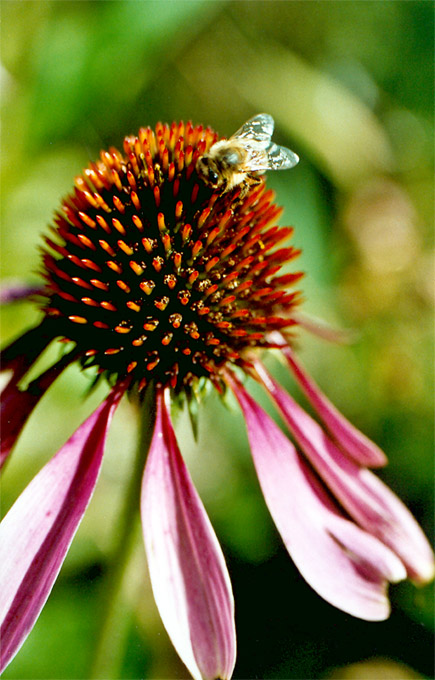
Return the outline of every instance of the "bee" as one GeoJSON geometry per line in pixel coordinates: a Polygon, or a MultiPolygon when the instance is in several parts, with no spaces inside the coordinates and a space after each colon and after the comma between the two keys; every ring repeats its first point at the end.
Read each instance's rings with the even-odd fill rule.
{"type": "Polygon", "coordinates": [[[208,152],[199,158],[196,165],[197,172],[206,184],[212,188],[226,192],[241,184],[247,189],[252,185],[260,182],[262,174],[269,170],[281,170],[293,168],[299,161],[299,157],[290,149],[278,145],[271,141],[272,134],[274,129],[274,121],[271,115],[263,113],[257,115],[249,120],[233,135],[228,139],[221,140],[212,145],[208,152]]]}

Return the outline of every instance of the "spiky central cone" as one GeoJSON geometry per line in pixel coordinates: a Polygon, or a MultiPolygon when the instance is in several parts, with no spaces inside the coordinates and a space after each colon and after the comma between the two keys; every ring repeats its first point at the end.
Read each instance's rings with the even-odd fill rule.
{"type": "Polygon", "coordinates": [[[152,377],[158,383],[182,390],[200,375],[218,380],[219,368],[227,362],[243,364],[244,351],[255,346],[268,346],[266,333],[291,325],[291,312],[297,300],[297,293],[288,293],[286,289],[301,277],[300,273],[276,274],[283,264],[299,254],[294,248],[275,249],[276,244],[290,236],[292,228],[272,226],[281,211],[273,202],[273,192],[265,190],[263,182],[247,191],[238,189],[220,195],[207,187],[194,170],[198,159],[218,138],[212,130],[181,123],[141,129],[137,136],[124,139],[124,155],[114,149],[101,153],[101,158],[76,179],[74,192],[64,200],[61,211],[55,215],[54,239],[46,239],[48,248],[44,253],[44,275],[47,283],[45,312],[55,321],[57,334],[73,341],[84,365],[96,365],[102,370],[121,379],[129,374],[141,389],[152,377]]]}

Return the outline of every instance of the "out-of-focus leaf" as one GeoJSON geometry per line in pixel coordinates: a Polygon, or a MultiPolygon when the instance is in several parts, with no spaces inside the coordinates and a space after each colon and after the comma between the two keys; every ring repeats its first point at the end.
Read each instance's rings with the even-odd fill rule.
{"type": "Polygon", "coordinates": [[[240,78],[239,87],[246,98],[259,109],[266,108],[275,91],[282,95],[273,99],[273,114],[278,124],[307,149],[323,168],[325,172],[338,186],[349,188],[375,173],[388,171],[392,166],[392,152],[385,132],[371,111],[348,90],[323,72],[310,65],[288,50],[270,46],[267,49],[268,58],[267,65],[260,53],[254,77],[240,78]]]}
{"type": "Polygon", "coordinates": [[[337,669],[326,677],[336,680],[377,680],[381,678],[384,680],[416,680],[422,676],[416,673],[409,667],[386,658],[379,658],[353,664],[337,669]]]}
{"type": "MultiPolygon", "coordinates": [[[[204,20],[219,9],[220,4],[199,0],[188,2],[149,0],[145,2],[128,2],[48,3],[48,15],[38,27],[39,31],[33,39],[34,57],[32,61],[33,74],[32,83],[34,89],[29,100],[27,139],[32,148],[61,139],[75,128],[82,129],[86,124],[97,130],[117,127],[117,123],[125,117],[125,111],[132,108],[141,90],[155,77],[162,64],[175,56],[175,52],[201,28],[204,20]]],[[[16,19],[22,15],[18,6],[15,11],[8,14],[11,31],[16,19]]],[[[28,46],[24,42],[20,48],[24,51],[28,46]]],[[[90,138],[90,131],[85,131],[84,137],[90,138]]]]}

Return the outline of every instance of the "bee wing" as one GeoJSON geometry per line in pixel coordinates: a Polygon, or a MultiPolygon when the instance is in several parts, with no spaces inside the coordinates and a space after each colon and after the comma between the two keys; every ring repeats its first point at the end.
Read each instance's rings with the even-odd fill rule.
{"type": "Polygon", "coordinates": [[[264,148],[269,144],[274,128],[274,119],[268,114],[259,114],[247,121],[230,139],[239,138],[249,140],[259,143],[264,148]]]}
{"type": "Polygon", "coordinates": [[[271,143],[266,150],[268,163],[267,168],[268,169],[280,170],[289,169],[295,166],[299,161],[299,156],[289,149],[288,148],[271,143]]]}
{"type": "Polygon", "coordinates": [[[256,116],[247,121],[229,140],[240,140],[240,142],[248,153],[247,158],[244,163],[244,171],[249,172],[264,172],[270,169],[276,170],[283,169],[289,169],[295,166],[299,161],[299,157],[289,149],[278,145],[272,142],[271,138],[274,128],[274,119],[268,114],[263,113],[256,116]]]}
{"type": "Polygon", "coordinates": [[[248,157],[244,164],[243,171],[250,172],[264,172],[268,170],[283,170],[293,168],[299,161],[299,157],[288,148],[277,145],[272,142],[264,149],[259,147],[259,145],[254,146],[250,145],[248,152],[248,157]]]}

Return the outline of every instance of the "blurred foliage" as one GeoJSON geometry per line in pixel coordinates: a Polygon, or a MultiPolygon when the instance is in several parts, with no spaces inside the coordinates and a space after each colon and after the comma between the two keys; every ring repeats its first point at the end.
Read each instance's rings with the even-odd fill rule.
{"type": "MultiPolygon", "coordinates": [[[[433,159],[433,2],[349,2],[169,0],[116,1],[22,2],[1,2],[2,59],[0,74],[3,97],[1,240],[4,278],[37,279],[40,239],[61,197],[71,189],[73,177],[107,145],[121,145],[123,136],[143,125],[183,118],[209,124],[228,136],[247,118],[265,109],[276,118],[276,140],[296,150],[303,160],[291,173],[271,173],[268,179],[285,211],[282,223],[295,224],[294,244],[304,249],[300,264],[307,273],[303,285],[307,311],[335,325],[355,329],[356,341],[348,346],[329,345],[301,333],[298,343],[306,364],[338,406],[386,450],[392,463],[383,475],[431,533],[433,479],[433,159]]],[[[226,553],[236,595],[239,653],[236,678],[407,678],[432,676],[431,589],[417,591],[408,585],[392,588],[393,616],[386,623],[372,624],[352,619],[323,602],[302,581],[285,552],[269,518],[250,462],[243,423],[237,409],[227,410],[212,394],[200,415],[199,443],[193,442],[186,413],[177,424],[179,442],[226,553]]],[[[103,473],[92,502],[49,601],[28,641],[4,675],[7,679],[87,678],[98,621],[104,576],[135,441],[135,415],[124,403],[111,431],[103,473]]],[[[101,391],[82,401],[90,381],[73,368],[64,374],[34,412],[8,467],[2,500],[5,510],[28,481],[101,398],[101,391]]],[[[118,677],[180,678],[186,675],[163,630],[152,599],[142,549],[138,546],[135,575],[126,598],[128,648],[118,677]]],[[[36,321],[37,312],[27,303],[3,311],[3,337],[8,339],[36,321]]],[[[280,374],[280,380],[293,390],[288,376],[280,374]]],[[[270,369],[283,372],[279,364],[270,360],[270,369]]]]}

